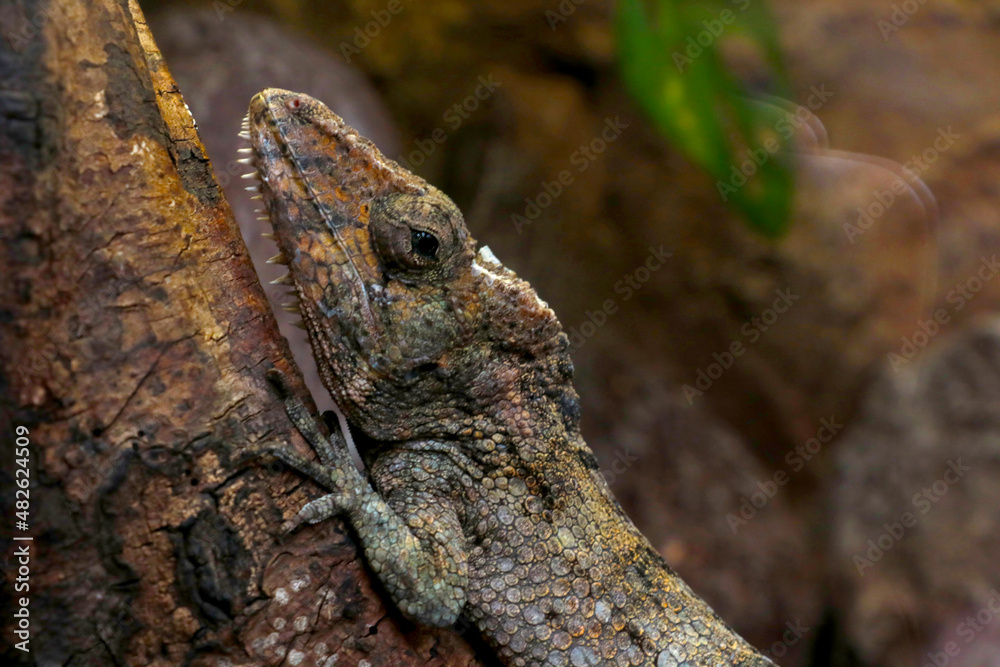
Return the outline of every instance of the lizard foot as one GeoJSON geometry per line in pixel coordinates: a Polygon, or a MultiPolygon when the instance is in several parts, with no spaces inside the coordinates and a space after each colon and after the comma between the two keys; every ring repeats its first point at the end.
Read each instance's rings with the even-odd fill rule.
{"type": "Polygon", "coordinates": [[[263,459],[274,459],[332,492],[304,505],[293,518],[284,522],[280,529],[282,533],[289,533],[306,523],[315,524],[337,515],[344,514],[350,506],[349,498],[350,494],[346,492],[347,481],[344,474],[336,468],[328,467],[304,457],[295,452],[283,447],[266,445],[247,448],[238,453],[235,460],[238,465],[243,466],[258,462],[263,459]]]}
{"type": "Polygon", "coordinates": [[[330,491],[336,492],[341,490],[344,484],[343,474],[338,469],[325,466],[315,461],[306,458],[296,452],[285,447],[274,445],[265,445],[261,446],[251,446],[243,449],[236,454],[235,463],[242,467],[270,458],[278,461],[330,491]]]}
{"type": "Polygon", "coordinates": [[[351,464],[345,441],[336,420],[327,421],[331,434],[329,440],[324,436],[315,418],[296,395],[292,392],[286,376],[275,368],[266,371],[266,377],[273,386],[282,400],[289,419],[318,455],[323,465],[334,467],[351,464]]]}

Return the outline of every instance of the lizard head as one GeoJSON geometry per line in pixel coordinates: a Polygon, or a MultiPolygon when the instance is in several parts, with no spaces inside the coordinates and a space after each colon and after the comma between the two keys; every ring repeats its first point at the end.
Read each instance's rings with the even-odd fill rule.
{"type": "Polygon", "coordinates": [[[289,265],[289,276],[282,281],[292,286],[325,384],[353,426],[377,440],[454,437],[501,404],[519,405],[525,392],[544,395],[552,384],[566,385],[572,372],[566,338],[553,312],[536,295],[530,286],[500,264],[487,247],[478,252],[458,208],[446,195],[381,154],[378,149],[317,100],[301,94],[269,88],[253,98],[244,130],[250,141],[261,192],[280,252],[275,260],[289,265]]]}

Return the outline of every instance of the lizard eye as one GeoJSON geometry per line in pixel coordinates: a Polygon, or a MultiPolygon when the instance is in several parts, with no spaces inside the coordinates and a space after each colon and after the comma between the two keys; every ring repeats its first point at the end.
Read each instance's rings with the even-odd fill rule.
{"type": "Polygon", "coordinates": [[[411,229],[411,245],[413,252],[427,259],[431,260],[436,259],[436,255],[439,247],[439,243],[436,237],[432,234],[423,230],[411,229]]]}
{"type": "Polygon", "coordinates": [[[413,282],[445,275],[453,266],[465,245],[461,233],[461,215],[450,201],[433,191],[426,194],[394,194],[375,200],[371,205],[369,222],[375,249],[388,275],[406,282],[413,282]]]}

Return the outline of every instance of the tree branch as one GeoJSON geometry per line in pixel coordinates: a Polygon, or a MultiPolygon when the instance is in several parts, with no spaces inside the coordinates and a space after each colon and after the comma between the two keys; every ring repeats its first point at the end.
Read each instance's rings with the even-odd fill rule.
{"type": "MultiPolygon", "coordinates": [[[[30,536],[30,590],[21,594],[4,585],[5,609],[30,599],[30,654],[7,645],[3,658],[38,664],[274,664],[479,665],[458,634],[414,629],[385,607],[341,522],[332,521],[282,537],[277,527],[319,491],[281,468],[237,470],[231,454],[246,443],[270,441],[307,451],[263,377],[272,364],[286,373],[298,393],[306,393],[275,322],[186,106],[149,34],[137,5],[123,0],[22,1],[4,5],[0,52],[0,246],[6,268],[0,286],[0,381],[4,535],[30,536]],[[28,531],[14,527],[14,436],[17,426],[28,428],[31,511],[28,531]]],[[[3,637],[14,637],[15,621],[4,613],[3,637]]],[[[9,556],[3,572],[9,580],[18,575],[9,556]]]]}

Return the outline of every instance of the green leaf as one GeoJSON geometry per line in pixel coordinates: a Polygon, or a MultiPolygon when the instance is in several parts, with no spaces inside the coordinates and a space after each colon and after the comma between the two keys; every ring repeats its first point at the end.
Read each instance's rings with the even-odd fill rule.
{"type": "Polygon", "coordinates": [[[780,93],[787,93],[776,32],[762,0],[652,0],[618,0],[617,29],[621,68],[627,88],[660,130],[674,144],[715,178],[720,197],[743,213],[753,228],[773,238],[782,235],[789,223],[794,186],[789,150],[769,151],[778,145],[775,127],[782,114],[777,108],[748,99],[746,92],[724,65],[718,49],[725,40],[740,40],[760,52],[780,93]]]}

